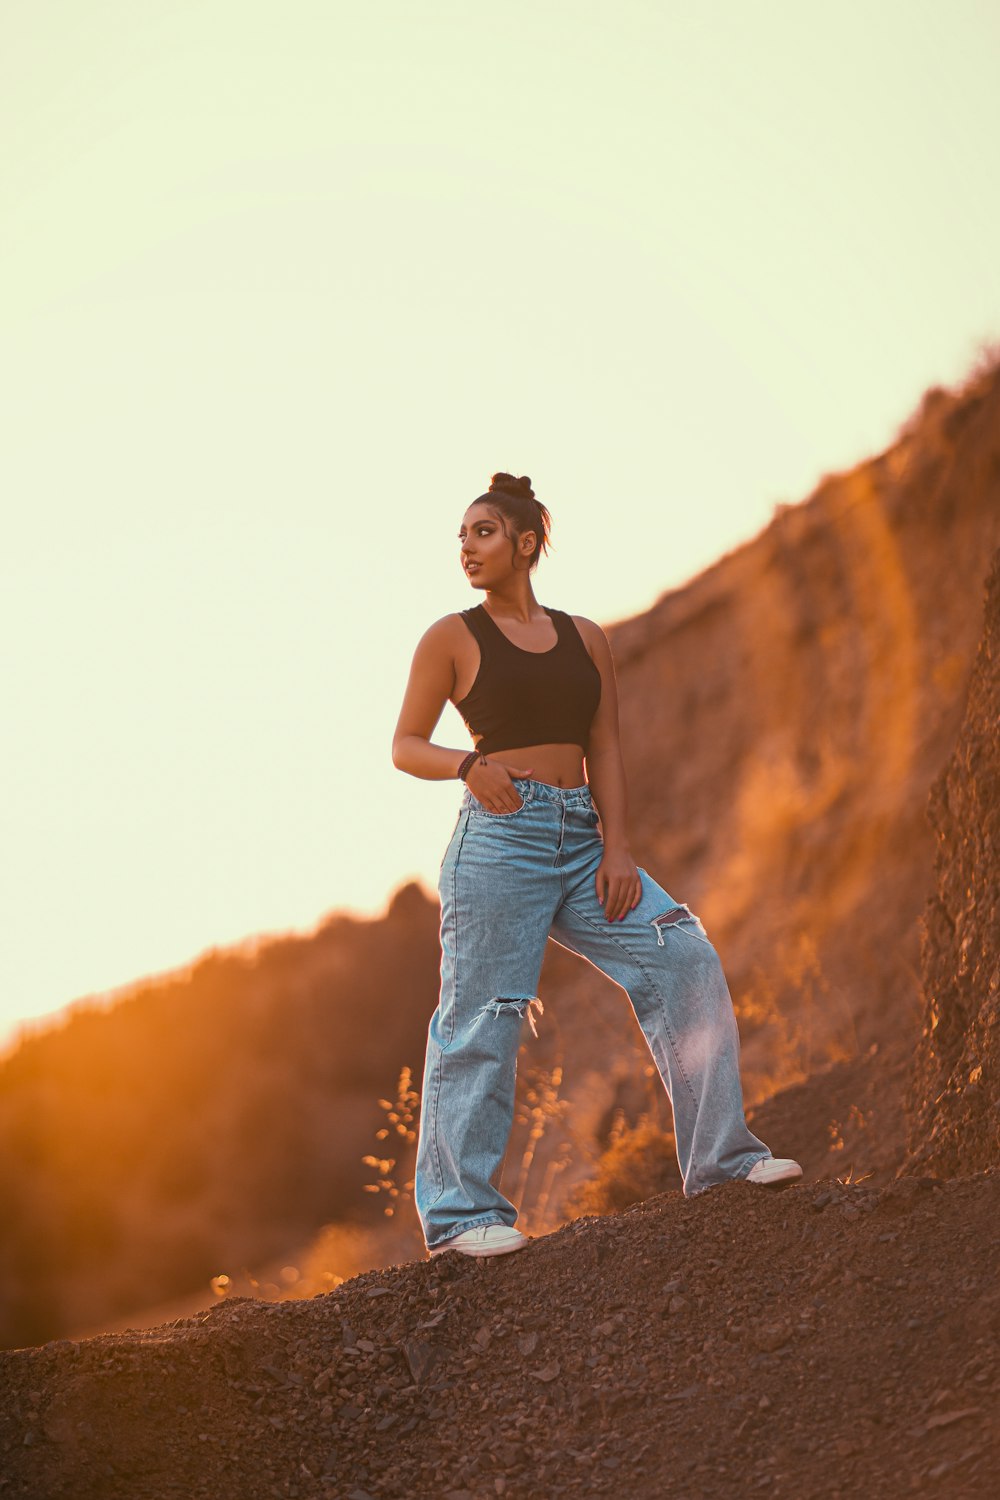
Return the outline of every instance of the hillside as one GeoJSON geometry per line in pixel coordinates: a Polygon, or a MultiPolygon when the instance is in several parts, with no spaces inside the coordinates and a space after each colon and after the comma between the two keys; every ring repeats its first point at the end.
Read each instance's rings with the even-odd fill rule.
{"type": "Polygon", "coordinates": [[[944,1177],[987,1167],[1000,1161],[1000,553],[996,555],[988,582],[985,626],[974,666],[965,717],[953,755],[931,789],[930,810],[938,841],[935,864],[936,888],[928,899],[923,928],[924,1024],[908,1099],[911,1118],[909,1165],[944,1177]]]}
{"type": "Polygon", "coordinates": [[[452,1254],[356,1277],[332,1293],[300,1302],[232,1301],[170,1326],[0,1355],[0,1453],[8,1495],[30,1500],[202,1500],[535,1500],[559,1496],[666,1497],[894,1497],[934,1492],[958,1500],[993,1496],[999,1455],[1000,1175],[993,1171],[944,1183],[909,1176],[883,1189],[831,1182],[774,1191],[732,1182],[691,1201],[669,1192],[619,1216],[573,1222],[515,1254],[480,1263],[452,1254]]]}
{"type": "MultiPolygon", "coordinates": [[[[931,391],[888,451],[822,483],[802,504],[781,508],[764,532],[637,617],[609,627],[619,675],[633,851],[638,863],[701,916],[724,961],[740,1025],[749,1122],[776,1153],[801,1159],[808,1183],[838,1178],[881,1188],[892,1184],[911,1151],[904,1106],[925,1017],[920,984],[921,915],[934,879],[936,835],[927,817],[928,791],[955,748],[982,629],[983,582],[1000,538],[1000,365],[976,372],[958,392],[931,391]]],[[[0,1177],[6,1210],[0,1240],[0,1342],[18,1346],[119,1325],[174,1297],[204,1305],[212,1278],[294,1255],[295,1266],[328,1225],[354,1221],[372,1227],[367,1263],[335,1258],[327,1279],[420,1255],[419,1236],[405,1194],[408,1144],[390,1142],[401,1212],[388,1224],[363,1155],[372,1152],[403,1067],[419,1087],[424,1037],[438,987],[437,898],[409,884],[370,922],[332,915],[311,934],[208,957],[186,975],[146,980],[112,1010],[84,1009],[61,1031],[27,1038],[0,1066],[0,1177]]],[[[677,1176],[663,1143],[671,1115],[625,996],[594,970],[550,943],[542,976],[544,1021],[521,1051],[519,1112],[508,1167],[529,1233],[559,1226],[595,1174],[607,1178],[606,1207],[674,1188],[677,1176]]]]}

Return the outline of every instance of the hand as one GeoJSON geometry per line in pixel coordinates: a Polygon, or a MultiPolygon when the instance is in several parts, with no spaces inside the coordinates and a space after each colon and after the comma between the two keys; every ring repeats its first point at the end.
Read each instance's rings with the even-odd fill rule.
{"type": "Polygon", "coordinates": [[[641,877],[635,864],[627,850],[606,850],[595,874],[597,900],[605,906],[605,915],[608,922],[619,920],[639,903],[642,893],[641,877]]]}
{"type": "Polygon", "coordinates": [[[471,766],[466,776],[466,782],[477,799],[489,813],[502,813],[517,812],[524,804],[513,782],[512,777],[529,779],[533,768],[523,769],[498,760],[477,761],[471,766]]]}

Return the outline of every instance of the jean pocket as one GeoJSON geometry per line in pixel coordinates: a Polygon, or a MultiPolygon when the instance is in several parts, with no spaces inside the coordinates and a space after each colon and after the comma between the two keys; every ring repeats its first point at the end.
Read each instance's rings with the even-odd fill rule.
{"type": "Polygon", "coordinates": [[[521,806],[508,812],[496,813],[491,812],[476,801],[470,809],[476,816],[496,820],[503,820],[513,818],[520,814],[528,804],[523,798],[521,806]]]}

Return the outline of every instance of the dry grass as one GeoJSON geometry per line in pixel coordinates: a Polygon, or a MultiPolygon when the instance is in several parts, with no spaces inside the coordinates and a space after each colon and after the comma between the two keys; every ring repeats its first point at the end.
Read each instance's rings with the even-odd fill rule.
{"type": "MultiPolygon", "coordinates": [[[[634,1043],[633,1076],[643,1080],[643,1101],[636,1123],[630,1124],[621,1108],[616,1112],[605,1149],[575,1129],[570,1102],[562,1096],[563,1058],[548,1068],[527,1064],[528,1048],[520,1050],[513,1128],[498,1185],[518,1210],[518,1227],[537,1237],[580,1215],[612,1213],[681,1184],[666,1092],[644,1044],[634,1043]],[[559,1181],[570,1166],[592,1163],[592,1174],[558,1201],[559,1181]]],[[[361,1158],[376,1176],[362,1190],[384,1198],[384,1224],[340,1223],[327,1225],[296,1258],[299,1263],[283,1267],[274,1279],[257,1281],[245,1274],[251,1294],[273,1300],[317,1295],[366,1270],[423,1258],[423,1238],[413,1206],[413,1181],[420,1099],[407,1066],[396,1079],[395,1098],[377,1100],[386,1117],[375,1137],[380,1149],[361,1158]]],[[[852,1018],[826,982],[812,938],[801,932],[780,945],[768,970],[755,968],[748,987],[734,1003],[739,1023],[767,1033],[770,1067],[743,1080],[748,1110],[836,1060],[857,1056],[858,1042],[852,1018]]],[[[843,1149],[845,1130],[855,1135],[870,1123],[854,1105],[844,1124],[830,1123],[831,1150],[843,1149]]],[[[226,1276],[212,1283],[216,1295],[231,1295],[239,1288],[226,1276]]]]}
{"type": "Polygon", "coordinates": [[[765,1031],[770,1067],[745,1074],[744,1091],[746,1109],[753,1110],[784,1089],[805,1081],[810,1075],[838,1061],[858,1057],[859,1045],[853,1018],[841,997],[833,990],[823,974],[814,939],[802,931],[778,945],[767,970],[755,965],[749,986],[733,1003],[739,1024],[765,1031]]]}

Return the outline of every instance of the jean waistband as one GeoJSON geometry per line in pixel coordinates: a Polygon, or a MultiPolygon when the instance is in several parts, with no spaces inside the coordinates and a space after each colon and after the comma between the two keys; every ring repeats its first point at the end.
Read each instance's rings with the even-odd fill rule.
{"type": "MultiPolygon", "coordinates": [[[[588,808],[592,806],[592,798],[589,783],[576,787],[565,788],[529,778],[511,778],[524,803],[539,802],[546,802],[569,807],[579,807],[588,808]]],[[[461,805],[464,809],[477,801],[467,785],[463,793],[461,805]]]]}

